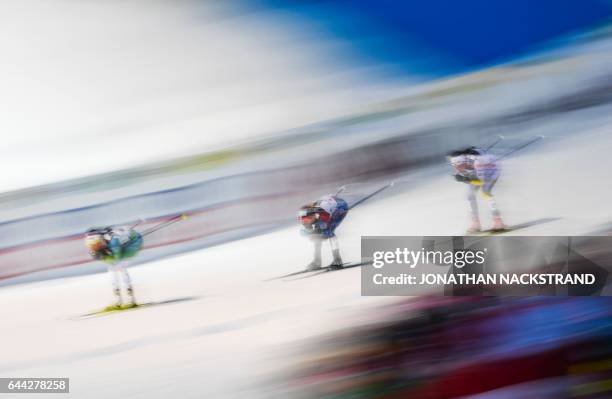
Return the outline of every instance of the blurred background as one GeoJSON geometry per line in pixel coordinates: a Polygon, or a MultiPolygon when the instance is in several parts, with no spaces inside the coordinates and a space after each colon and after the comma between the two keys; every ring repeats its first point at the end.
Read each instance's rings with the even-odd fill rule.
{"type": "MultiPolygon", "coordinates": [[[[261,285],[262,278],[301,268],[309,261],[310,245],[299,237],[294,212],[302,205],[347,184],[356,198],[393,179],[404,182],[357,208],[338,232],[347,259],[359,257],[359,237],[363,235],[462,235],[469,219],[464,190],[450,178],[444,155],[463,146],[488,145],[502,135],[505,139],[494,148],[499,155],[540,134],[545,139],[504,160],[504,171],[495,191],[505,218],[511,225],[547,218],[551,221],[518,233],[526,235],[601,235],[611,232],[612,185],[608,184],[612,152],[612,2],[607,0],[436,0],[427,2],[379,0],[169,0],[0,2],[0,298],[8,321],[2,346],[7,354],[0,370],[64,371],[74,377],[86,371],[101,376],[90,382],[102,396],[112,383],[140,368],[125,343],[150,342],[162,364],[155,368],[161,375],[172,365],[185,379],[216,371],[201,355],[217,344],[217,355],[238,338],[224,335],[216,344],[205,339],[235,322],[263,316],[286,326],[295,323],[295,312],[284,313],[276,306],[316,309],[307,326],[299,323],[271,335],[267,328],[245,349],[247,359],[224,368],[233,370],[206,390],[186,383],[183,397],[465,397],[531,380],[536,384],[478,397],[612,397],[604,388],[596,396],[576,396],[568,386],[583,383],[578,353],[610,338],[606,299],[414,301],[359,298],[358,274],[347,271],[324,280],[261,285]],[[136,224],[145,229],[181,213],[191,217],[148,236],[142,254],[134,262],[141,298],[199,298],[166,309],[145,311],[123,325],[125,319],[91,321],[74,328],[70,317],[104,300],[104,265],[92,261],[82,242],[82,233],[92,226],[136,224]],[[554,346],[546,356],[531,353],[529,360],[506,361],[495,375],[511,375],[526,362],[539,370],[554,364],[558,372],[510,378],[477,388],[449,384],[445,380],[494,378],[470,364],[470,374],[454,375],[459,366],[483,358],[494,363],[507,355],[488,351],[501,331],[517,345],[515,355],[540,339],[554,346]],[[273,376],[287,359],[282,356],[261,357],[260,346],[284,341],[293,352],[310,353],[316,360],[296,362],[281,384],[273,376]],[[470,341],[439,349],[457,327],[479,317],[470,341]],[[102,371],[101,354],[127,357],[126,371],[102,371]],[[247,388],[230,383],[267,362],[264,388],[254,374],[247,388]],[[541,316],[561,314],[552,342],[541,323],[529,324],[541,316]],[[200,350],[162,349],[155,342],[181,341],[186,336],[200,350]],[[22,345],[37,340],[56,348],[24,355],[22,345]],[[328,378],[311,369],[338,370],[341,382],[323,390],[328,378]],[[101,326],[131,331],[100,339],[101,326]],[[527,314],[514,322],[509,333],[505,314],[527,314]],[[79,358],[91,368],[61,368],[79,358]],[[55,336],[35,334],[54,325],[55,336]],[[389,315],[383,320],[370,321],[369,313],[389,315]],[[173,363],[168,353],[185,355],[173,363]]],[[[149,373],[122,387],[125,397],[150,397],[153,390],[138,391],[136,382],[149,380],[149,373]]],[[[601,357],[587,354],[585,360],[601,361],[596,368],[606,374],[610,368],[605,345],[601,357]]],[[[88,392],[86,384],[74,386],[78,393],[88,392]]]]}

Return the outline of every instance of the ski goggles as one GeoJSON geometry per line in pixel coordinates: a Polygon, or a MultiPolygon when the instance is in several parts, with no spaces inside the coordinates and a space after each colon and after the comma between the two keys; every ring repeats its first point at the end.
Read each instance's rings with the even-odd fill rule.
{"type": "Polygon", "coordinates": [[[318,220],[328,223],[331,218],[327,212],[323,211],[302,210],[298,212],[298,220],[303,224],[311,224],[318,220]]]}
{"type": "Polygon", "coordinates": [[[311,211],[305,210],[300,210],[298,213],[297,217],[300,222],[305,225],[309,225],[313,223],[317,220],[316,214],[311,211]]]}

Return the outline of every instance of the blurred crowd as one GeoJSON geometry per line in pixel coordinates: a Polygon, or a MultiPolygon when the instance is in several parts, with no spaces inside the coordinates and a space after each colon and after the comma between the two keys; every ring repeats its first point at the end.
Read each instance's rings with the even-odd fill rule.
{"type": "Polygon", "coordinates": [[[569,398],[612,398],[612,298],[560,297],[509,298],[464,297],[444,298],[420,297],[406,300],[390,308],[381,309],[385,314],[383,320],[315,340],[302,347],[300,359],[284,384],[283,394],[296,398],[386,398],[436,399],[451,398],[522,398],[554,399],[569,398]]]}

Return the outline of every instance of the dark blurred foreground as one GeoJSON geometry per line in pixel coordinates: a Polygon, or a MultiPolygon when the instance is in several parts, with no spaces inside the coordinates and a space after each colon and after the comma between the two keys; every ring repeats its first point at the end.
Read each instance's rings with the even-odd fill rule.
{"type": "Polygon", "coordinates": [[[525,298],[423,298],[405,300],[389,308],[379,309],[383,319],[372,324],[324,337],[301,346],[298,362],[283,384],[282,396],[296,398],[401,398],[424,399],[461,398],[536,398],[540,399],[581,398],[612,398],[612,298],[559,298],[547,297],[525,298]]]}

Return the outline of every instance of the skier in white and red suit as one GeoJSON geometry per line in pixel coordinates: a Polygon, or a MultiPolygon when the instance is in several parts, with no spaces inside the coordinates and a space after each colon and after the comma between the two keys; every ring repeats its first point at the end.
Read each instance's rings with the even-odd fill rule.
{"type": "Polygon", "coordinates": [[[482,197],[488,204],[493,220],[491,230],[496,231],[504,230],[505,228],[501,215],[494,198],[492,194],[492,190],[500,175],[501,169],[500,163],[495,156],[482,149],[474,147],[470,147],[465,149],[454,151],[448,154],[448,159],[455,172],[454,176],[457,181],[464,183],[468,185],[468,200],[470,204],[471,214],[471,222],[468,232],[472,233],[481,231],[482,227],[480,222],[477,198],[477,193],[480,191],[482,197]]]}

